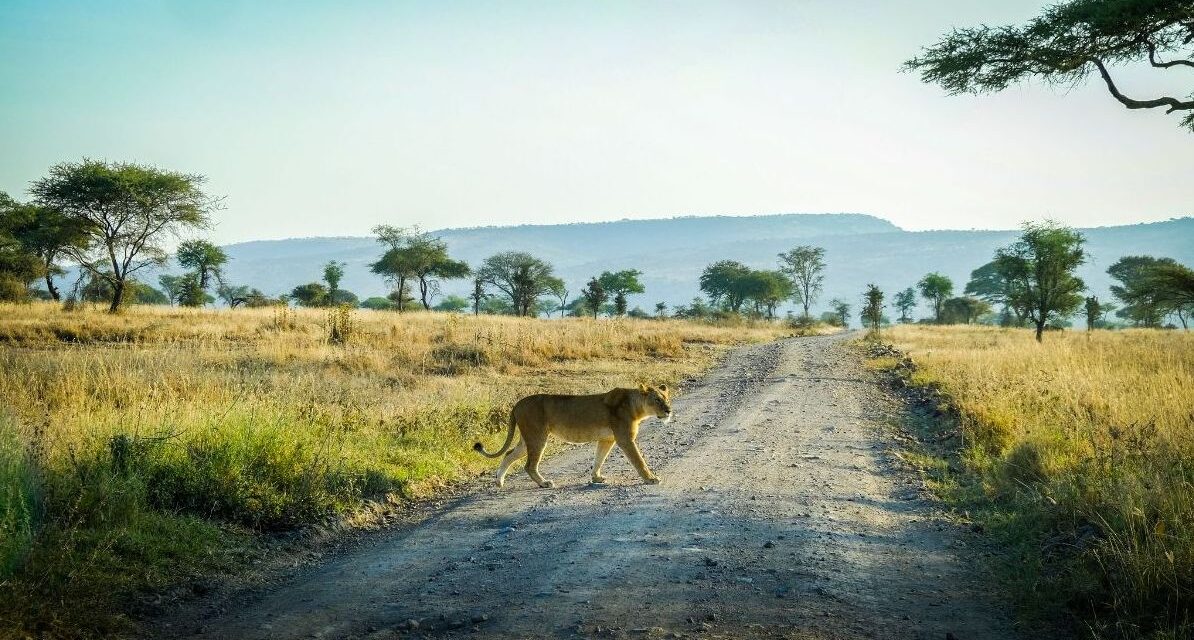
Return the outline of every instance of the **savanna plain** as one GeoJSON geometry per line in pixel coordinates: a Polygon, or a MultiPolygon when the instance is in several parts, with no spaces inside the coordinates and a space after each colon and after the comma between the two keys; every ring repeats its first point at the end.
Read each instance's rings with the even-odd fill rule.
{"type": "MultiPolygon", "coordinates": [[[[469,448],[478,437],[492,443],[515,399],[532,392],[595,392],[641,382],[672,384],[705,372],[733,347],[791,336],[796,330],[779,323],[741,321],[715,325],[683,320],[555,319],[283,308],[214,310],[138,306],[116,315],[38,303],[0,307],[0,637],[99,637],[134,633],[148,602],[183,585],[205,585],[236,574],[270,554],[275,540],[312,528],[365,526],[379,509],[399,509],[493,467],[469,448]]],[[[991,542],[990,576],[1015,604],[1026,629],[1107,638],[1184,638],[1194,629],[1194,336],[1177,330],[1051,331],[1039,345],[1028,330],[970,326],[898,326],[863,345],[868,367],[889,378],[909,405],[898,456],[920,472],[944,509],[991,542]]]]}
{"type": "Polygon", "coordinates": [[[493,465],[470,450],[473,440],[505,427],[509,407],[520,396],[538,392],[587,393],[640,383],[672,383],[708,369],[730,346],[773,339],[793,332],[776,324],[743,322],[727,327],[685,321],[560,319],[550,320],[452,314],[289,309],[189,310],[141,306],[113,316],[91,308],[67,312],[54,304],[0,305],[0,623],[0,637],[100,637],[132,631],[129,613],[161,591],[195,579],[231,573],[268,553],[266,540],[313,526],[368,524],[371,512],[430,495],[493,465]]]}

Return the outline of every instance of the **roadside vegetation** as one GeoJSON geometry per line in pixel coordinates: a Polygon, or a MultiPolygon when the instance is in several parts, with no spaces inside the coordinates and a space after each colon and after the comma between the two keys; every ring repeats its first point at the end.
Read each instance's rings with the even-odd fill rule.
{"type": "Polygon", "coordinates": [[[911,365],[891,356],[871,361],[876,368],[896,368],[936,415],[919,423],[923,440],[944,445],[911,456],[926,471],[945,501],[1010,546],[1001,569],[1013,593],[1031,616],[1055,622],[1063,611],[1090,636],[1108,638],[1185,638],[1194,634],[1194,336],[1182,331],[1133,330],[1054,333],[1038,344],[1029,330],[966,326],[941,327],[899,326],[884,332],[885,340],[910,355],[911,365]]]}
{"type": "Polygon", "coordinates": [[[588,393],[640,382],[675,382],[708,368],[728,345],[773,339],[793,332],[782,324],[739,321],[731,327],[679,320],[587,319],[541,320],[515,317],[288,308],[218,310],[133,306],[116,315],[83,305],[69,312],[51,302],[0,306],[0,636],[49,638],[109,634],[128,628],[124,613],[149,594],[192,581],[202,590],[202,577],[240,566],[258,554],[263,534],[352,521],[370,501],[400,503],[485,470],[491,463],[470,451],[473,440],[504,427],[509,405],[520,396],[536,392],[588,393]]]}

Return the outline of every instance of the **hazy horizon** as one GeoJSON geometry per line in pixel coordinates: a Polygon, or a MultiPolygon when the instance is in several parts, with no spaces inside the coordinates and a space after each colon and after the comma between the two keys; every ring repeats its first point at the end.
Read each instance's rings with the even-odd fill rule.
{"type": "MultiPolygon", "coordinates": [[[[465,2],[456,4],[351,2],[332,7],[291,3],[226,1],[184,5],[133,1],[97,3],[15,0],[0,7],[0,189],[23,199],[27,185],[54,164],[88,157],[147,163],[209,177],[208,192],[227,198],[211,237],[220,244],[271,239],[367,235],[375,224],[419,225],[428,229],[795,212],[862,212],[910,229],[1013,229],[1023,220],[1052,218],[1081,228],[1158,221],[1194,214],[1194,182],[1185,175],[1194,158],[1194,138],[1161,113],[1127,111],[1095,83],[1066,89],[1029,84],[993,96],[952,97],[899,70],[901,63],[954,26],[1019,22],[1039,12],[1042,0],[996,3],[925,0],[905,3],[747,2],[554,4],[465,2]]],[[[1122,84],[1140,95],[1159,92],[1188,76],[1138,68],[1119,71],[1122,84]]]]}
{"type": "MultiPolygon", "coordinates": [[[[475,225],[431,228],[419,226],[422,231],[434,234],[439,232],[490,229],[503,229],[519,227],[539,227],[565,225],[582,225],[605,224],[624,222],[644,222],[723,217],[736,218],[747,218],[777,216],[863,215],[873,217],[894,224],[901,232],[935,232],[968,231],[983,232],[987,231],[1000,232],[1017,230],[1022,225],[994,228],[966,227],[950,227],[915,229],[907,229],[882,216],[861,212],[793,212],[738,214],[699,214],[658,217],[625,218],[602,220],[574,220],[559,222],[536,222],[501,224],[481,224],[475,225]]],[[[251,238],[232,241],[224,244],[241,244],[255,242],[278,242],[290,240],[310,240],[372,237],[372,232],[367,232],[359,234],[352,234],[289,236],[251,238]]],[[[1174,216],[1160,220],[1128,221],[1097,225],[1075,225],[1075,227],[1087,229],[1143,225],[1175,221],[1194,217],[1194,216],[1174,216]]]]}

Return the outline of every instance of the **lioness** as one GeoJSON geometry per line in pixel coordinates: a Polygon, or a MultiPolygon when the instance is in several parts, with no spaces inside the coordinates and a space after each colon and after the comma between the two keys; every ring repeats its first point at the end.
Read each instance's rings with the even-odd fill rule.
{"type": "Polygon", "coordinates": [[[601,472],[604,461],[616,442],[647,484],[656,484],[660,481],[647,466],[636,443],[639,425],[644,419],[654,416],[669,422],[672,416],[669,392],[667,386],[649,387],[641,385],[637,389],[617,388],[603,394],[585,395],[565,395],[537,394],[520,399],[511,410],[506,441],[496,453],[488,453],[479,441],[473,446],[476,451],[492,459],[506,453],[497,474],[497,486],[502,488],[509,466],[523,456],[527,455],[526,472],[541,488],[552,488],[555,484],[539,475],[538,467],[549,433],[573,443],[596,442],[597,448],[591,483],[604,483],[605,479],[601,472]],[[521,442],[507,453],[515,437],[516,425],[521,434],[521,442]]]}

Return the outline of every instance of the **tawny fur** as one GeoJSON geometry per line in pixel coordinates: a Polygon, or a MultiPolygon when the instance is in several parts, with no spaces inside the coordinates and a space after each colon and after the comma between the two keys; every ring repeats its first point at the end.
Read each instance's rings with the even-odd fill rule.
{"type": "Polygon", "coordinates": [[[636,389],[618,388],[602,394],[584,395],[537,394],[523,398],[512,407],[506,441],[497,452],[488,453],[479,441],[473,448],[484,456],[495,458],[505,454],[497,474],[497,485],[502,488],[509,467],[523,456],[528,456],[525,468],[532,480],[545,489],[555,484],[539,475],[538,466],[550,434],[572,443],[597,442],[596,456],[591,481],[596,484],[606,481],[600,471],[612,447],[617,444],[647,484],[657,484],[659,480],[646,464],[636,442],[639,425],[645,418],[656,417],[667,420],[671,417],[670,395],[667,386],[649,387],[644,385],[636,389]],[[511,450],[516,428],[522,440],[511,450]]]}

